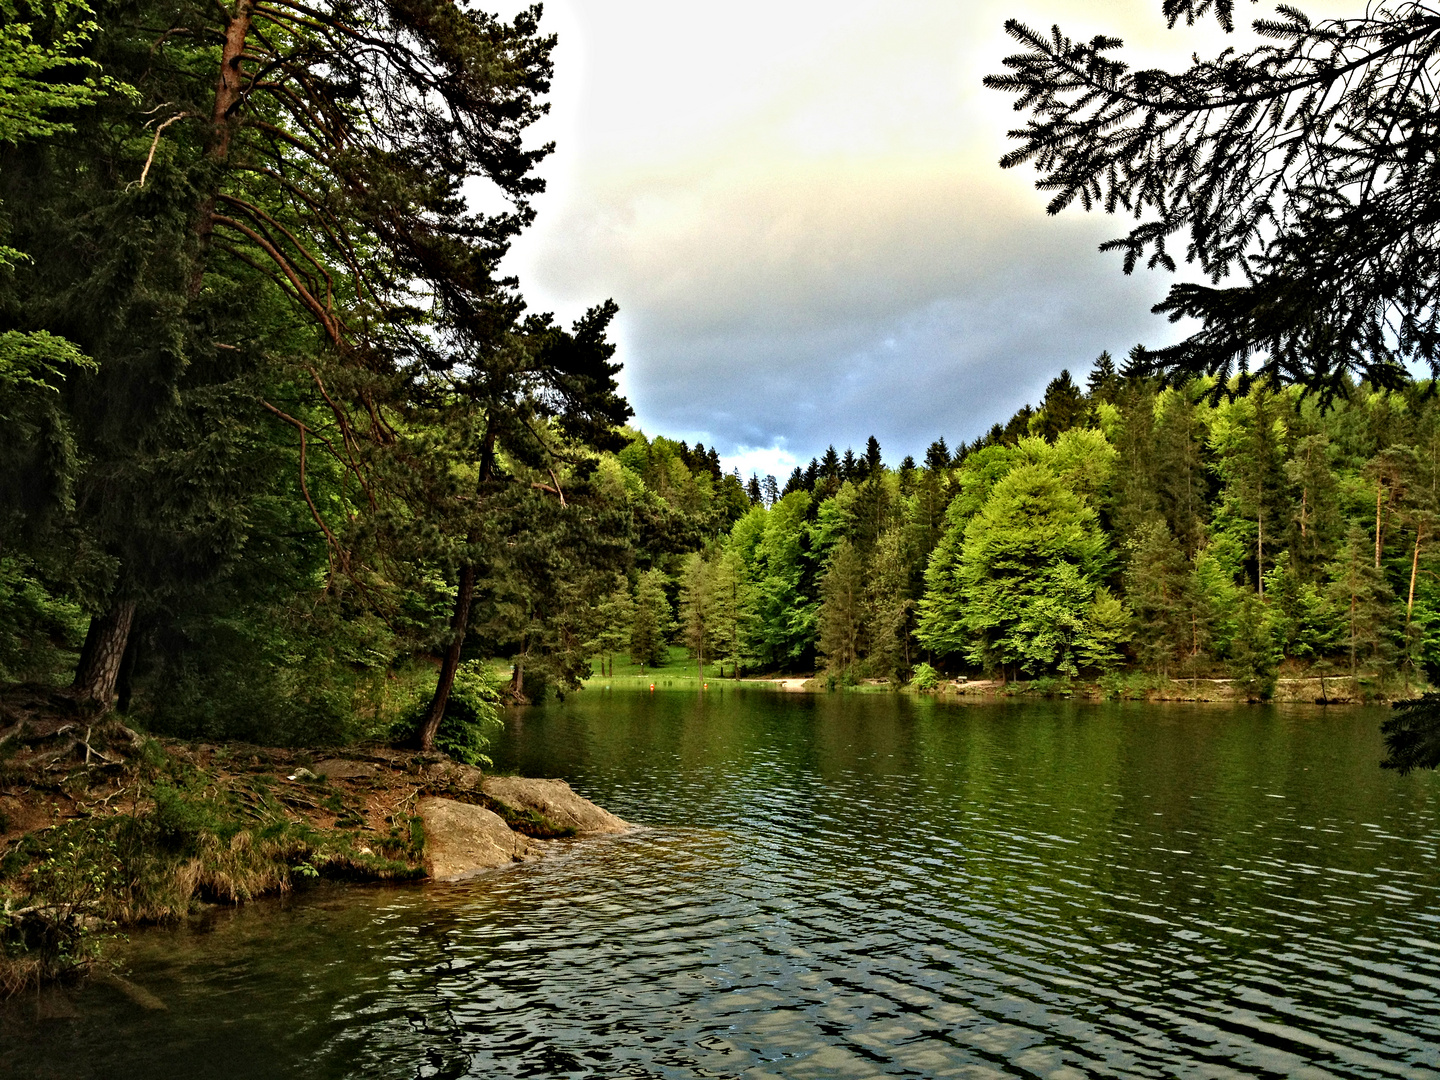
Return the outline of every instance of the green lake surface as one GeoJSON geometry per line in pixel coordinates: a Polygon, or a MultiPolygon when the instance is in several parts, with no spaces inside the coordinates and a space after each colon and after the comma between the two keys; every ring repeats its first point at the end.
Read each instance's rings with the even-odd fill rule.
{"type": "Polygon", "coordinates": [[[454,886],[319,889],[133,935],[121,952],[131,978],[169,1006],[148,1012],[106,984],[10,1004],[0,1011],[0,1077],[1023,1077],[1440,1077],[1440,777],[1381,772],[1380,710],[1052,703],[960,705],[886,694],[801,695],[728,688],[706,693],[584,690],[553,706],[516,711],[497,750],[497,769],[559,778],[642,828],[619,838],[568,843],[550,858],[454,886]]]}

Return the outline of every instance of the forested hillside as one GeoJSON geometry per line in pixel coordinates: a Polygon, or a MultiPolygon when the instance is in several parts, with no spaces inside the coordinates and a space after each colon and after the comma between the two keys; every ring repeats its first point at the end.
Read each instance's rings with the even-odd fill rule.
{"type": "MultiPolygon", "coordinates": [[[[885,466],[873,438],[863,456],[831,450],[780,486],[771,477],[748,484],[751,505],[728,532],[687,557],[660,564],[675,582],[680,638],[732,670],[824,670],[838,680],[931,678],[930,670],[1014,678],[1101,677],[1127,671],[1172,678],[1226,676],[1257,697],[1270,693],[1280,669],[1420,681],[1440,660],[1440,561],[1433,541],[1440,504],[1440,405],[1423,385],[1384,395],[1361,386],[1326,411],[1294,389],[1277,393],[1260,383],[1230,400],[1204,380],[1165,390],[1150,380],[1120,377],[1106,355],[1083,390],[1065,373],[1051,383],[1043,402],[952,454],[942,438],[930,446],[924,461],[885,466]]],[[[610,606],[609,648],[628,642],[636,657],[659,660],[646,602],[631,610],[618,594],[610,606]]],[[[626,462],[638,443],[608,467],[638,491],[640,477],[626,462]]],[[[662,583],[651,568],[641,582],[651,592],[662,583]]]]}

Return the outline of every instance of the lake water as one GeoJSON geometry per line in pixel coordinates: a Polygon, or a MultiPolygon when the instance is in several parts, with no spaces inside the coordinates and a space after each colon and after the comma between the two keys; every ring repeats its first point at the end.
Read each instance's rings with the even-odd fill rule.
{"type": "Polygon", "coordinates": [[[1000,1077],[1440,1077],[1440,778],[1380,772],[1379,711],[1046,704],[959,706],[886,695],[789,695],[730,689],[711,694],[586,691],[512,717],[496,765],[527,774],[559,777],[644,829],[623,837],[571,844],[563,855],[457,886],[318,890],[135,936],[125,953],[132,979],[167,1002],[168,1012],[146,1012],[108,986],[92,986],[73,995],[73,1018],[38,1021],[33,1001],[0,1010],[0,1077],[1000,1077]]]}

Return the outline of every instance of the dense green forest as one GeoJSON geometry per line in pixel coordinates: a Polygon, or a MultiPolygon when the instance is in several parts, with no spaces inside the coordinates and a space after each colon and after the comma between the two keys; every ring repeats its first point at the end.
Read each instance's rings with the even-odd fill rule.
{"type": "Polygon", "coordinates": [[[746,484],[749,507],[736,509],[737,478],[705,470],[704,451],[639,437],[600,469],[615,491],[690,513],[704,542],[686,556],[637,546],[637,588],[618,592],[596,616],[607,622],[595,640],[654,664],[664,659],[656,643],[673,616],[679,641],[731,670],[823,670],[838,681],[934,679],[934,671],[1015,678],[1232,677],[1252,696],[1268,696],[1281,670],[1421,683],[1440,661],[1440,555],[1433,543],[1440,497],[1440,404],[1424,384],[1389,394],[1356,387],[1328,409],[1294,389],[1277,393],[1261,382],[1230,396],[1203,379],[1174,389],[1118,373],[1102,355],[1083,390],[1062,372],[1039,403],[953,453],[940,438],[924,459],[887,467],[873,438],[863,454],[827,452],[780,486],[772,476],[746,484]],[[653,599],[669,589],[674,607],[653,599]]]}
{"type": "Polygon", "coordinates": [[[603,301],[568,328],[532,310],[498,264],[534,215],[535,169],[551,148],[526,145],[526,130],[545,111],[554,40],[540,32],[538,7],[508,22],[440,0],[200,3],[36,1],[3,7],[0,51],[0,681],[59,687],[165,732],[292,742],[407,733],[429,747],[448,717],[481,711],[505,692],[488,661],[507,660],[514,700],[566,691],[619,656],[663,666],[676,643],[730,673],[825,671],[833,680],[930,684],[943,673],[1053,679],[1228,676],[1263,697],[1284,667],[1417,684],[1440,662],[1440,592],[1434,546],[1440,442],[1430,384],[1328,382],[1321,398],[1270,382],[1156,381],[1141,350],[1121,374],[1102,356],[1083,390],[1062,374],[1037,405],[954,452],[939,438],[919,462],[884,463],[880,445],[824,454],[785,480],[724,474],[716,450],[631,430],[607,333],[617,308],[603,301]]]}

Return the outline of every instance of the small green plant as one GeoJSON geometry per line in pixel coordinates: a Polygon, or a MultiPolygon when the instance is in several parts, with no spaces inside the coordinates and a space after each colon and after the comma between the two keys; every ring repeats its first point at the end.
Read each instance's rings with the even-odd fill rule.
{"type": "Polygon", "coordinates": [[[1033,679],[1025,689],[1026,693],[1047,697],[1063,697],[1067,698],[1073,696],[1073,687],[1068,676],[1053,677],[1046,676],[1033,679]]]}
{"type": "Polygon", "coordinates": [[[912,675],[911,684],[915,689],[924,692],[929,692],[935,690],[940,680],[939,673],[929,664],[923,662],[916,666],[912,675]]]}
{"type": "Polygon", "coordinates": [[[488,665],[481,662],[468,662],[461,665],[457,672],[444,717],[436,733],[435,746],[453,759],[472,765],[492,765],[491,759],[483,753],[492,736],[502,725],[500,702],[503,685],[500,676],[488,665]]]}
{"type": "MultiPolygon", "coordinates": [[[[475,661],[461,663],[457,671],[444,715],[435,736],[435,747],[454,759],[467,764],[489,766],[493,762],[483,753],[492,736],[502,725],[500,706],[505,679],[486,663],[475,661]]],[[[415,702],[390,728],[390,737],[398,743],[412,737],[428,707],[428,698],[415,702]]]]}

